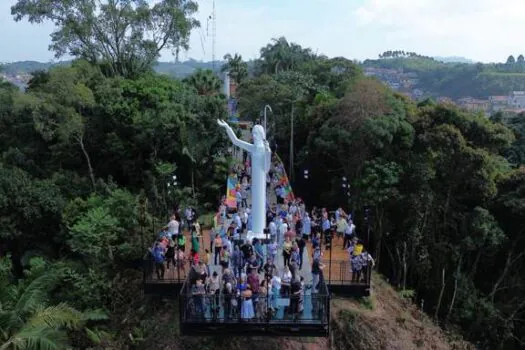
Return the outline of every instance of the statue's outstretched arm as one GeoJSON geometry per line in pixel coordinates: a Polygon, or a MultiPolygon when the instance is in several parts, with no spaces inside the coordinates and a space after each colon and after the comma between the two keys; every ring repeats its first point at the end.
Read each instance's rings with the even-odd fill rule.
{"type": "Polygon", "coordinates": [[[229,125],[225,122],[221,120],[217,120],[218,124],[226,129],[228,135],[232,143],[237,146],[249,152],[253,152],[254,145],[251,144],[247,142],[241,140],[237,138],[237,137],[229,125]]]}

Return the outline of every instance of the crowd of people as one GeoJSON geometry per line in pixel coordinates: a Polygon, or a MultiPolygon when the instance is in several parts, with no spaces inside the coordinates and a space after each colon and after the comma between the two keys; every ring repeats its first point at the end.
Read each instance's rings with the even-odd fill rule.
{"type": "Polygon", "coordinates": [[[184,226],[190,232],[191,250],[186,255],[186,240],[178,214],[173,215],[152,250],[157,278],[163,280],[165,268],[170,269],[170,264],[186,277],[185,263],[189,263],[187,293],[191,300],[189,310],[197,317],[205,317],[208,311],[211,317],[227,319],[238,318],[245,320],[273,317],[300,317],[304,309],[304,297],[310,298],[313,310],[319,311],[321,296],[326,295],[327,290],[324,283],[323,250],[332,249],[333,241],[342,240],[342,248],[348,251],[353,283],[367,282],[368,270],[375,263],[356,234],[356,229],[351,216],[339,208],[331,216],[326,208],[313,208],[309,213],[303,201],[287,194],[281,181],[282,165],[279,161],[273,164],[267,180],[269,187],[275,194],[267,203],[267,238],[264,242],[256,238],[250,241],[245,238],[251,229],[252,214],[249,195],[250,185],[250,167],[249,159],[231,169],[238,175],[238,184],[236,188],[236,208],[228,207],[223,197],[210,229],[209,246],[200,247],[201,233],[194,209],[188,208],[184,211],[184,226]],[[306,247],[311,247],[311,258],[305,257],[306,247]],[[304,269],[306,260],[310,260],[310,269],[304,269]]]}

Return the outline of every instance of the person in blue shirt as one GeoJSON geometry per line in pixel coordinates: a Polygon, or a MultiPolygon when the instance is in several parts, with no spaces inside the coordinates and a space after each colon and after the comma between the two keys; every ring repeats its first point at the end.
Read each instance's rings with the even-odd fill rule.
{"type": "Polygon", "coordinates": [[[164,279],[165,267],[164,269],[165,254],[164,249],[161,244],[161,242],[157,242],[152,252],[152,255],[155,262],[155,269],[157,276],[157,277],[160,281],[164,279]]]}

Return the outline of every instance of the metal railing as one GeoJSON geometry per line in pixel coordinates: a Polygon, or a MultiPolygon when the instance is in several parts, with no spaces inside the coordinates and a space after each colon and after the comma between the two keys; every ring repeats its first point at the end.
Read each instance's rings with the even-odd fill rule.
{"type": "Polygon", "coordinates": [[[322,259],[321,261],[324,266],[323,275],[325,281],[328,286],[339,285],[361,285],[370,286],[372,267],[370,263],[358,273],[354,273],[352,270],[352,265],[350,261],[338,260],[322,259]]]}
{"type": "Polygon", "coordinates": [[[254,325],[261,324],[312,324],[329,325],[330,297],[327,286],[323,283],[318,293],[312,294],[304,292],[299,295],[286,295],[280,294],[276,295],[256,294],[249,298],[245,298],[237,294],[225,294],[221,291],[214,294],[194,295],[188,281],[186,281],[181,290],[180,299],[180,323],[244,323],[249,322],[254,325]]]}
{"type": "Polygon", "coordinates": [[[143,283],[183,283],[188,275],[187,271],[189,263],[186,258],[183,262],[176,259],[170,260],[169,267],[167,260],[163,263],[161,267],[156,264],[151,252],[147,252],[143,259],[143,283]]]}

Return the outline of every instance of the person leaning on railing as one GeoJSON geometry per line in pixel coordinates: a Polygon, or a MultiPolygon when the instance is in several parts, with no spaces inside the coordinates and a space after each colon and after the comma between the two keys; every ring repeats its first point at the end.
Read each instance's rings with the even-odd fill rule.
{"type": "Polygon", "coordinates": [[[318,290],[320,279],[321,274],[324,267],[320,260],[322,253],[317,257],[319,258],[314,258],[311,269],[312,273],[313,280],[312,285],[312,293],[319,293],[319,288],[318,290]]]}
{"type": "Polygon", "coordinates": [[[375,262],[372,256],[367,251],[364,247],[363,250],[360,256],[361,256],[362,262],[362,268],[363,282],[366,283],[368,282],[369,267],[374,268],[375,264],[375,262]]]}

